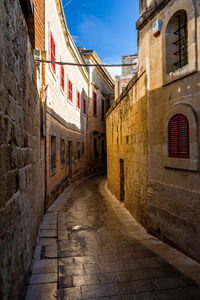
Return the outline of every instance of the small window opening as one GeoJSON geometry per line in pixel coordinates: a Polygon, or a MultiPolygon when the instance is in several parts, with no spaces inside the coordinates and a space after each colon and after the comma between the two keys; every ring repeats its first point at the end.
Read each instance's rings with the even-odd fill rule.
{"type": "Polygon", "coordinates": [[[182,158],[189,159],[189,124],[188,120],[185,116],[181,114],[176,114],[178,115],[173,116],[169,122],[168,127],[168,145],[169,157],[178,158],[182,158]]]}
{"type": "Polygon", "coordinates": [[[77,159],[80,160],[81,156],[81,151],[80,142],[77,142],[77,159]]]}
{"type": "Polygon", "coordinates": [[[188,64],[188,40],[187,19],[187,15],[185,11],[184,10],[180,10],[172,17],[168,24],[166,32],[166,53],[167,73],[173,72],[178,69],[188,64]]]}
{"type": "Polygon", "coordinates": [[[61,139],[61,145],[60,149],[61,153],[61,165],[65,165],[65,140],[63,139],[61,139]]]}

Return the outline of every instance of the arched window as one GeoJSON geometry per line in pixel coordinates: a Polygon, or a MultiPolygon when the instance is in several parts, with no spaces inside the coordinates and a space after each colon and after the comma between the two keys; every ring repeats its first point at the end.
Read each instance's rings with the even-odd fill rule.
{"type": "Polygon", "coordinates": [[[166,33],[166,69],[167,73],[173,72],[178,69],[188,64],[188,38],[187,19],[187,15],[185,10],[181,10],[177,12],[176,12],[170,20],[167,26],[166,33]]]}
{"type": "Polygon", "coordinates": [[[169,157],[178,158],[182,158],[189,159],[189,124],[188,120],[185,116],[181,114],[177,114],[170,119],[168,126],[168,147],[169,157]]]}

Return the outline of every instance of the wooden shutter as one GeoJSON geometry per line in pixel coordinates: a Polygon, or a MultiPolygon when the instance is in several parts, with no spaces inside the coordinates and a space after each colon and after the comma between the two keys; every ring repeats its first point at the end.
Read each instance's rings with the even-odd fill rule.
{"type": "MultiPolygon", "coordinates": [[[[51,44],[51,61],[55,61],[55,41],[54,41],[52,33],[50,34],[51,44]]],[[[55,74],[56,72],[56,67],[54,63],[51,64],[51,65],[54,72],[55,74]]]]}
{"type": "Polygon", "coordinates": [[[77,92],[77,106],[80,110],[80,94],[81,93],[77,92]]]}
{"type": "Polygon", "coordinates": [[[72,90],[72,83],[69,79],[68,82],[68,99],[72,102],[73,93],[72,90]]]}
{"type": "Polygon", "coordinates": [[[97,113],[97,95],[94,91],[93,94],[93,112],[95,116],[97,113]]]}
{"type": "Polygon", "coordinates": [[[186,117],[182,115],[178,120],[178,131],[179,143],[178,141],[179,147],[179,157],[184,158],[189,158],[189,126],[188,121],[186,117]]]}
{"type": "Polygon", "coordinates": [[[184,115],[178,114],[174,116],[173,116],[170,121],[168,127],[168,139],[169,157],[180,158],[189,158],[189,124],[187,119],[184,115]]]}
{"type": "Polygon", "coordinates": [[[64,90],[64,68],[65,67],[61,66],[61,85],[63,92],[64,90]]]}
{"type": "Polygon", "coordinates": [[[86,100],[84,98],[83,103],[83,113],[86,114],[86,100]]]}

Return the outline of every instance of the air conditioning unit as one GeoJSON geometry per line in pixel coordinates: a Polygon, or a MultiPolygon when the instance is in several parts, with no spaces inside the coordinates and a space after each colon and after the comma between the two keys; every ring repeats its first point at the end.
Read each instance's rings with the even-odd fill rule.
{"type": "Polygon", "coordinates": [[[163,25],[162,20],[158,19],[157,20],[153,22],[152,27],[153,32],[153,36],[156,37],[161,33],[162,29],[162,23],[163,25]]]}

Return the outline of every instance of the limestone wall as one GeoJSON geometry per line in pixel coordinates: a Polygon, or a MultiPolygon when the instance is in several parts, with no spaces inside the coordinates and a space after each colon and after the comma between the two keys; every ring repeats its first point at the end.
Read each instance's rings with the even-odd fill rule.
{"type": "Polygon", "coordinates": [[[23,283],[29,271],[31,264],[33,252],[36,240],[38,227],[43,213],[44,199],[44,182],[43,178],[44,172],[43,147],[43,142],[40,137],[40,101],[37,93],[35,64],[33,59],[32,50],[25,21],[18,1],[0,1],[0,78],[0,184],[0,292],[0,299],[6,300],[11,299],[22,299],[23,283]]]}
{"type": "Polygon", "coordinates": [[[140,61],[147,68],[148,86],[148,103],[149,153],[149,168],[148,175],[149,179],[148,196],[148,211],[149,217],[148,226],[148,230],[169,243],[191,256],[195,259],[200,260],[200,209],[199,211],[200,191],[199,153],[200,147],[199,128],[200,107],[199,66],[198,62],[199,58],[199,21],[200,9],[198,1],[186,0],[179,0],[177,1],[170,1],[165,6],[162,11],[156,13],[140,31],[140,61]],[[181,9],[185,10],[188,18],[188,64],[174,71],[167,73],[167,62],[166,55],[170,45],[170,39],[167,40],[166,30],[171,17],[175,13],[181,9]],[[189,159],[173,158],[169,157],[168,148],[168,125],[170,118],[177,114],[182,114],[187,117],[189,124],[189,144],[190,152],[189,159]],[[161,34],[156,39],[152,34],[152,23],[157,19],[162,20],[163,25],[161,34]]]}
{"type": "Polygon", "coordinates": [[[128,85],[121,95],[108,112],[106,121],[107,133],[107,147],[108,179],[108,186],[111,192],[120,200],[121,196],[120,169],[120,160],[124,160],[124,201],[125,205],[138,221],[145,225],[147,221],[147,197],[148,155],[148,141],[147,118],[147,107],[146,84],[146,74],[144,73],[139,77],[141,78],[134,77],[128,85]]]}
{"type": "MultiPolygon", "coordinates": [[[[152,233],[161,239],[179,249],[196,260],[200,261],[200,212],[199,208],[200,196],[200,95],[199,75],[200,47],[199,41],[200,29],[200,8],[199,1],[185,0],[158,0],[151,10],[147,9],[137,22],[139,41],[139,68],[138,73],[139,79],[146,72],[146,83],[137,88],[138,100],[131,108],[131,90],[134,94],[134,88],[126,89],[112,107],[107,118],[108,140],[108,184],[111,191],[119,199],[123,196],[120,192],[120,159],[124,160],[124,173],[125,181],[124,185],[125,205],[136,218],[152,233]],[[168,56],[174,41],[169,39],[168,25],[172,17],[179,11],[184,10],[187,17],[188,60],[186,64],[180,67],[173,66],[172,71],[168,72],[168,56]],[[171,118],[178,114],[182,114],[187,118],[189,126],[189,158],[170,157],[168,142],[168,125],[171,118]],[[152,25],[158,18],[162,23],[161,33],[156,37],[153,36],[152,25]],[[146,102],[142,99],[140,89],[146,89],[146,102]],[[132,133],[136,134],[132,145],[128,145],[132,133]],[[144,114],[141,103],[147,103],[144,114]],[[141,122],[145,115],[146,121],[141,122]],[[156,9],[158,5],[160,9],[156,9]]],[[[148,5],[154,1],[146,1],[148,5]]],[[[174,35],[175,29],[173,29],[172,36],[174,35]]]]}
{"type": "MultiPolygon", "coordinates": [[[[148,137],[145,141],[148,145],[148,192],[144,198],[146,202],[139,207],[139,211],[146,210],[146,223],[142,222],[150,232],[194,258],[200,261],[200,221],[199,217],[200,185],[200,137],[199,132],[200,108],[199,63],[200,59],[199,32],[200,25],[199,21],[200,11],[199,1],[185,0],[159,0],[156,5],[141,16],[137,23],[139,42],[139,64],[138,77],[146,72],[147,83],[146,87],[147,101],[148,137]],[[169,51],[173,41],[169,39],[168,25],[172,17],[180,10],[184,11],[187,17],[188,61],[184,66],[174,68],[169,72],[168,59],[169,51]],[[168,138],[168,125],[171,118],[177,114],[182,114],[188,119],[189,127],[189,159],[169,157],[168,138]],[[152,24],[159,19],[162,23],[161,32],[157,37],[153,37],[152,24]],[[158,5],[160,9],[156,9],[158,5]]],[[[119,160],[114,147],[113,156],[108,149],[108,160],[110,168],[108,182],[111,190],[120,200],[119,187],[119,160]],[[114,168],[110,162],[114,161],[114,168]]],[[[130,111],[125,92],[117,102],[121,101],[108,117],[109,126],[117,120],[119,124],[126,124],[130,111]],[[127,115],[117,112],[117,106],[127,106],[127,115]]],[[[138,185],[138,190],[143,189],[143,181],[140,177],[135,179],[132,185],[132,204],[139,193],[134,188],[135,181],[138,185]]],[[[129,180],[125,181],[125,204],[135,216],[137,209],[131,209],[126,203],[129,180]]],[[[141,145],[135,141],[135,147],[130,150],[132,159],[136,156],[135,151],[140,151],[141,145]]],[[[136,112],[131,121],[133,129],[141,110],[138,106],[136,112]]],[[[129,161],[126,152],[124,164],[128,164],[128,169],[135,170],[135,166],[129,161]]],[[[109,141],[115,134],[116,126],[109,128],[109,141]]],[[[120,140],[118,149],[122,148],[124,141],[120,140]]],[[[145,127],[141,131],[141,135],[145,133],[145,127]]],[[[175,29],[173,29],[172,36],[174,35],[175,29]]],[[[126,125],[124,132],[129,127],[126,125]]],[[[125,180],[127,171],[125,169],[125,180]]]]}

